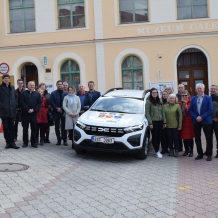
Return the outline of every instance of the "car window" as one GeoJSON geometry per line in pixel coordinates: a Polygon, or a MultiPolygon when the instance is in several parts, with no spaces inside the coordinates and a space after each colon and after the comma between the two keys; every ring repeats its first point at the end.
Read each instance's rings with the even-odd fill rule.
{"type": "Polygon", "coordinates": [[[144,110],[143,111],[144,105],[144,101],[136,99],[129,98],[109,97],[105,97],[98,99],[91,109],[91,110],[100,111],[112,112],[129,113],[138,114],[142,114],[144,110]]]}

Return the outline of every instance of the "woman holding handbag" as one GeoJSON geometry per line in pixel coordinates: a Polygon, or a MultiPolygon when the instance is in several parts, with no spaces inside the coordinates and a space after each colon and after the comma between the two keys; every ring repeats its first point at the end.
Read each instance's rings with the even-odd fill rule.
{"type": "Polygon", "coordinates": [[[182,96],[182,100],[179,102],[182,112],[183,119],[182,124],[182,128],[180,132],[180,138],[183,139],[185,150],[183,156],[187,156],[189,153],[189,157],[192,157],[193,155],[193,149],[194,143],[193,138],[195,137],[194,132],[194,128],[192,122],[192,118],[189,111],[190,106],[191,102],[191,98],[187,90],[183,90],[181,94],[182,96]]]}
{"type": "Polygon", "coordinates": [[[42,98],[42,102],[41,107],[37,114],[37,123],[36,136],[36,140],[37,144],[42,145],[43,145],[45,138],[46,126],[47,128],[48,122],[48,104],[46,99],[43,95],[43,91],[44,90],[40,89],[38,91],[40,94],[42,98]],[[39,131],[40,133],[40,142],[39,139],[39,131]]]}
{"type": "Polygon", "coordinates": [[[74,126],[76,123],[78,119],[80,110],[81,108],[81,104],[80,99],[76,94],[76,88],[73,86],[69,86],[68,89],[68,95],[65,96],[63,102],[63,108],[65,112],[65,130],[69,130],[69,133],[72,137],[72,148],[74,147],[73,144],[73,132],[74,126]]]}

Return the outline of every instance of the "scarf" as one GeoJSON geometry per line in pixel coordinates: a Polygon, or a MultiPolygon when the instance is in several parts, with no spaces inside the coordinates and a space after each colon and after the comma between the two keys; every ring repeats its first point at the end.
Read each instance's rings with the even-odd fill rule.
{"type": "Polygon", "coordinates": [[[187,101],[183,99],[181,101],[182,103],[181,108],[183,117],[187,116],[189,111],[189,108],[187,102],[188,104],[188,99],[187,101]]]}

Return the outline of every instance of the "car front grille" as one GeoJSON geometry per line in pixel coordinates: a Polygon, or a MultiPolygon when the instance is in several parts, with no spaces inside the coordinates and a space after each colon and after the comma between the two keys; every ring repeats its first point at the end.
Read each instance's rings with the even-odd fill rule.
{"type": "Polygon", "coordinates": [[[105,136],[122,137],[122,136],[126,134],[125,133],[123,129],[123,128],[106,127],[94,126],[86,126],[86,128],[84,130],[87,135],[90,135],[105,136]]]}
{"type": "Polygon", "coordinates": [[[96,143],[92,142],[91,140],[87,140],[87,139],[83,141],[80,144],[80,146],[83,146],[85,148],[105,150],[113,150],[122,151],[129,150],[123,143],[119,142],[115,142],[112,144],[96,143]]]}

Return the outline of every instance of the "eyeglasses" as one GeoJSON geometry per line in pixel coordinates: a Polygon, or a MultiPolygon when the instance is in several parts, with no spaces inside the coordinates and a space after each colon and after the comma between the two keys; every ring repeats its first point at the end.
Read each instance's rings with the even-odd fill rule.
{"type": "Polygon", "coordinates": [[[186,96],[187,97],[189,95],[182,95],[182,97],[186,96]]]}
{"type": "Polygon", "coordinates": [[[157,94],[159,92],[152,92],[152,94],[157,94]]]}

